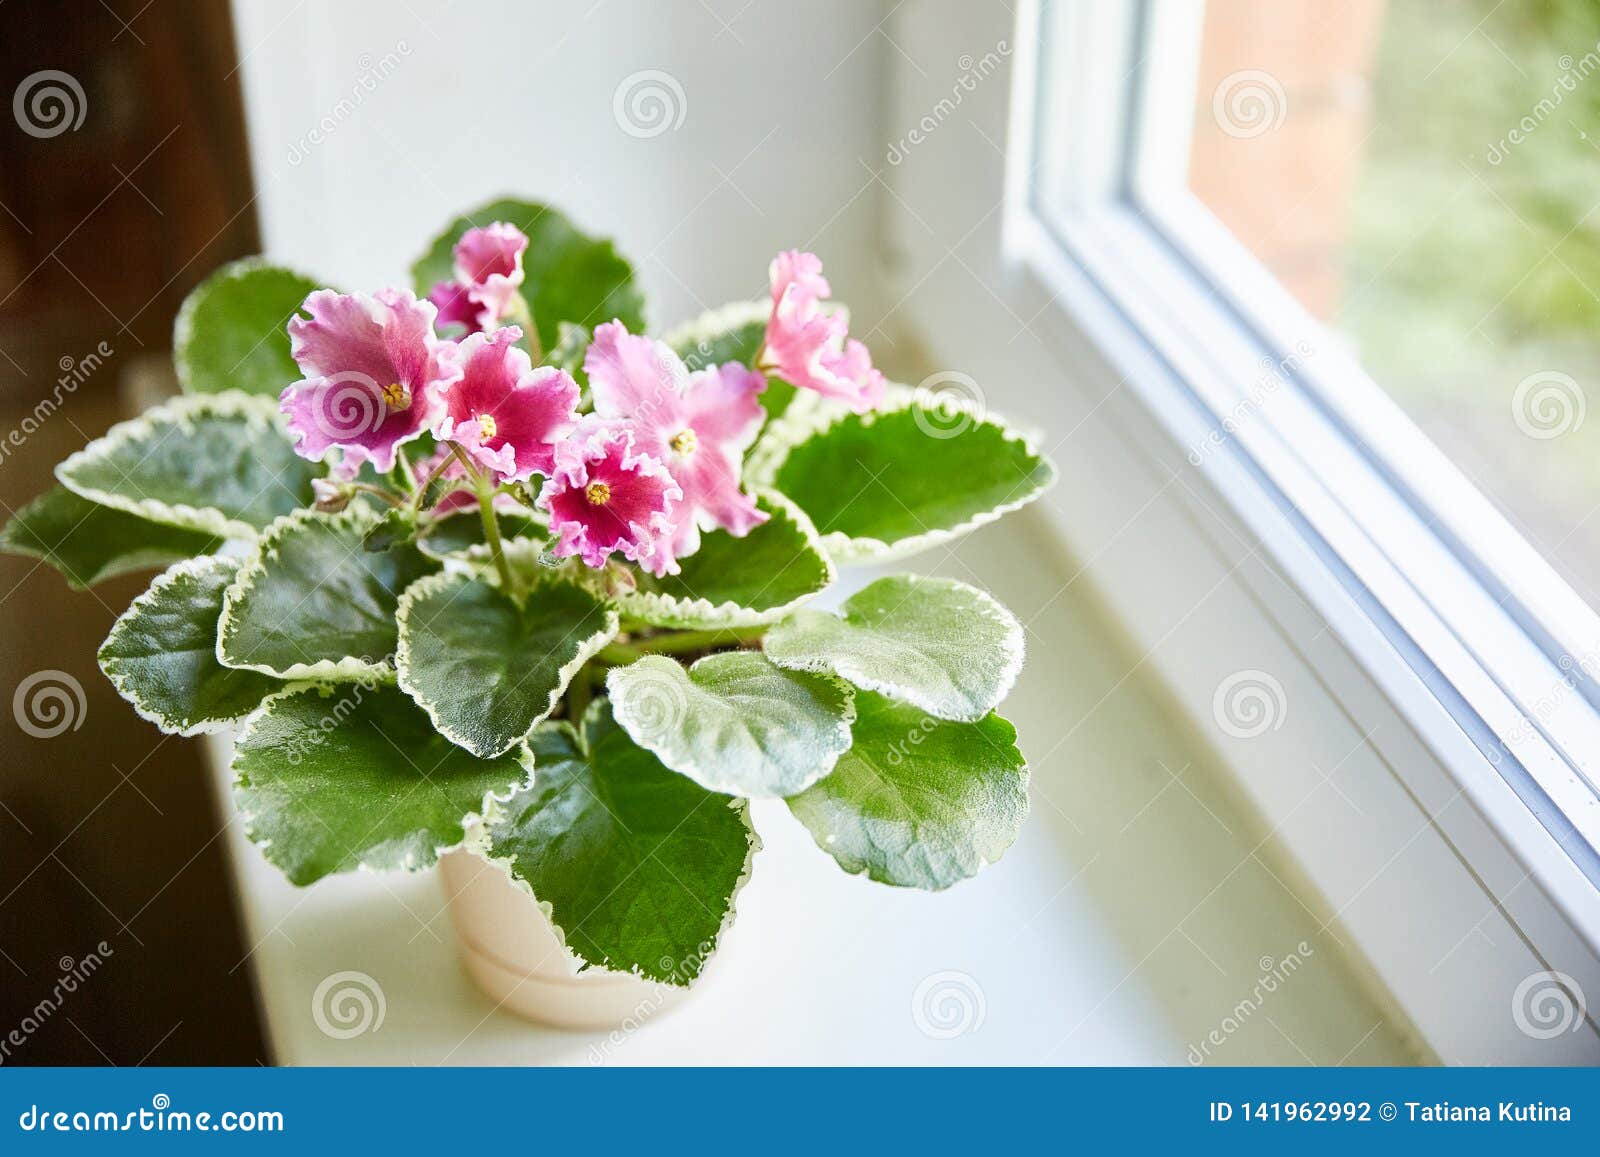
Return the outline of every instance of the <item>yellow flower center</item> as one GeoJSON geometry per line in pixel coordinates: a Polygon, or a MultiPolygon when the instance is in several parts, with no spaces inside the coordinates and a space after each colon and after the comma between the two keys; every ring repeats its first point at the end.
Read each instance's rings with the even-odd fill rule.
{"type": "Polygon", "coordinates": [[[487,413],[478,415],[477,420],[481,440],[487,440],[495,437],[497,433],[497,423],[492,415],[487,413]]]}
{"type": "Polygon", "coordinates": [[[697,447],[697,437],[693,429],[686,428],[678,433],[671,439],[669,444],[672,450],[679,455],[686,456],[693,454],[697,447]]]}
{"type": "Polygon", "coordinates": [[[586,499],[592,506],[602,506],[609,502],[611,494],[609,486],[603,482],[592,482],[586,487],[585,494],[586,499]]]}
{"type": "Polygon", "coordinates": [[[382,395],[385,402],[390,408],[397,409],[404,408],[409,405],[409,392],[402,384],[395,382],[382,388],[382,395]]]}

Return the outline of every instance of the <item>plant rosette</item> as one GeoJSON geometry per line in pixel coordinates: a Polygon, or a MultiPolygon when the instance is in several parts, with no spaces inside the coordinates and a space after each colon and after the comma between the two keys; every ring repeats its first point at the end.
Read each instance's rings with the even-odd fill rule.
{"type": "MultiPolygon", "coordinates": [[[[926,413],[914,392],[886,381],[834,302],[816,256],[790,250],[770,263],[771,299],[730,305],[652,338],[629,261],[548,206],[501,199],[453,221],[414,265],[412,286],[346,293],[254,258],[214,273],[184,303],[173,340],[182,396],[112,429],[58,466],[58,483],[0,530],[0,548],[49,561],[77,588],[134,570],[167,567],[119,618],[98,654],[103,671],[138,714],[169,734],[234,731],[234,799],[261,852],[297,886],[351,870],[419,870],[466,854],[521,906],[528,942],[558,948],[558,980],[612,977],[667,991],[695,982],[727,932],[759,847],[747,801],[779,798],[844,871],[896,886],[943,890],[994,862],[1014,840],[1027,810],[1027,765],[999,708],[1023,665],[1022,626],[988,593],[949,579],[894,575],[867,584],[831,614],[805,605],[836,583],[840,564],[899,558],[967,532],[1035,499],[1054,481],[1053,464],[993,413],[926,413]]],[[[502,945],[493,967],[536,971],[550,961],[505,961],[502,945]]],[[[546,1009],[546,1019],[580,1024],[583,1013],[546,1009]]]]}

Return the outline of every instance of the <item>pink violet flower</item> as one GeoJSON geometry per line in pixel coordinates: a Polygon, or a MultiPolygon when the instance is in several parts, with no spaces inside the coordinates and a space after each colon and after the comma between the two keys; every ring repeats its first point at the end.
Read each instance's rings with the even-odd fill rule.
{"type": "Polygon", "coordinates": [[[611,554],[618,552],[659,576],[678,571],[669,546],[676,528],[675,508],[684,493],[658,459],[636,451],[634,430],[626,423],[590,419],[569,439],[558,446],[554,471],[546,480],[536,503],[550,514],[550,529],[558,536],[554,552],[557,557],[579,556],[589,567],[602,568],[611,554]]]}
{"type": "Polygon", "coordinates": [[[434,432],[438,438],[458,444],[478,466],[493,471],[499,482],[527,480],[534,473],[549,475],[554,463],[554,447],[575,428],[580,390],[568,372],[552,366],[534,367],[527,353],[512,344],[522,336],[518,326],[506,326],[489,333],[473,334],[458,344],[456,359],[463,373],[445,397],[445,414],[434,432]]]}
{"type": "Polygon", "coordinates": [[[634,428],[637,450],[662,462],[684,493],[676,513],[678,527],[669,547],[674,562],[698,549],[700,531],[721,528],[740,538],[769,518],[741,488],[742,457],[759,432],[765,415],[758,396],[766,387],[765,375],[733,362],[689,373],[678,355],[662,342],[628,332],[619,320],[598,326],[584,360],[597,414],[604,419],[628,419],[634,428]]]}
{"type": "Polygon", "coordinates": [[[529,244],[529,238],[512,224],[496,222],[487,226],[467,230],[454,247],[454,281],[440,281],[430,291],[429,298],[439,309],[440,324],[457,324],[465,326],[468,334],[491,329],[513,314],[518,291],[524,280],[523,256],[529,244]]]}
{"type": "Polygon", "coordinates": [[[441,342],[434,333],[435,307],[402,289],[383,289],[374,294],[341,294],[327,289],[311,292],[303,306],[310,318],[293,317],[288,324],[292,355],[306,377],[284,389],[279,400],[300,455],[317,461],[335,447],[346,450],[346,464],[370,461],[380,474],[394,466],[397,447],[429,430],[443,413],[443,395],[461,375],[451,343],[441,342]]]}
{"type": "Polygon", "coordinates": [[[847,337],[848,321],[841,312],[825,312],[820,304],[832,294],[819,258],[808,252],[788,250],[773,258],[769,271],[773,307],[766,331],[764,360],[783,380],[848,404],[858,413],[880,406],[885,390],[885,378],[873,367],[865,344],[847,337]]]}

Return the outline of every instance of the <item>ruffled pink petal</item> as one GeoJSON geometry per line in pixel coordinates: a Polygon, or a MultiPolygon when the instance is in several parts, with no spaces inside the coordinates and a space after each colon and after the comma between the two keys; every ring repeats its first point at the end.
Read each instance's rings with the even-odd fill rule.
{"type": "Polygon", "coordinates": [[[525,480],[534,473],[548,474],[553,466],[555,446],[576,426],[579,386],[565,371],[549,366],[534,367],[528,355],[513,344],[522,336],[519,327],[507,326],[489,333],[474,334],[460,343],[457,357],[464,373],[446,397],[446,411],[435,432],[439,438],[458,444],[480,465],[494,472],[499,481],[525,480]]]}
{"type": "Polygon", "coordinates": [[[677,422],[680,415],[680,398],[688,382],[688,372],[682,360],[663,343],[641,335],[630,335],[619,319],[597,326],[585,356],[584,368],[590,383],[596,412],[604,417],[626,417],[632,419],[646,436],[677,422]]]}
{"type": "Polygon", "coordinates": [[[472,297],[472,287],[455,281],[443,281],[436,284],[430,292],[428,300],[435,305],[438,312],[436,324],[441,328],[448,326],[461,326],[465,335],[478,332],[483,328],[480,322],[481,307],[472,297]]]}
{"type": "Polygon", "coordinates": [[[516,226],[496,221],[488,226],[468,230],[454,247],[454,269],[458,282],[466,286],[469,299],[477,308],[476,320],[479,328],[490,328],[511,315],[514,300],[524,279],[523,256],[530,240],[516,226]]]}
{"type": "Polygon", "coordinates": [[[681,408],[683,422],[694,430],[699,443],[712,443],[725,451],[741,453],[750,447],[759,433],[766,414],[758,398],[768,385],[766,375],[740,364],[730,363],[693,372],[681,408]]]}
{"type": "Polygon", "coordinates": [[[660,575],[678,570],[669,546],[677,527],[674,512],[683,492],[659,460],[634,451],[634,433],[625,422],[594,422],[558,447],[554,468],[541,490],[537,504],[550,514],[550,527],[557,537],[555,553],[558,557],[578,556],[590,567],[601,568],[614,552],[660,575]],[[592,501],[592,485],[605,488],[604,501],[592,501]]]}
{"type": "Polygon", "coordinates": [[[792,384],[847,403],[859,413],[880,405],[884,390],[883,376],[872,367],[866,347],[857,341],[846,341],[847,323],[842,314],[825,312],[820,303],[829,296],[829,285],[821,273],[821,262],[812,254],[787,250],[776,257],[769,268],[773,306],[766,333],[765,358],[779,376],[792,384]]]}
{"type": "Polygon", "coordinates": [[[443,411],[443,393],[462,373],[453,358],[453,346],[439,341],[434,333],[435,307],[404,290],[388,289],[370,296],[321,290],[309,294],[303,307],[310,317],[290,319],[291,352],[307,377],[287,387],[279,397],[299,455],[319,460],[331,449],[339,447],[358,462],[369,460],[380,474],[393,468],[396,448],[430,428],[443,411]]]}

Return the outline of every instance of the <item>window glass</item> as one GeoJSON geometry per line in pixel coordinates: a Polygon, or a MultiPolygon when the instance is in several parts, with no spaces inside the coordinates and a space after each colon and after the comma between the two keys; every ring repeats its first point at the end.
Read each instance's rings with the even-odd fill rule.
{"type": "Polygon", "coordinates": [[[1600,304],[1600,6],[1587,0],[1209,0],[1205,7],[1188,179],[1194,192],[1311,312],[1331,325],[1367,369],[1592,604],[1600,605],[1600,411],[1600,304]]]}

